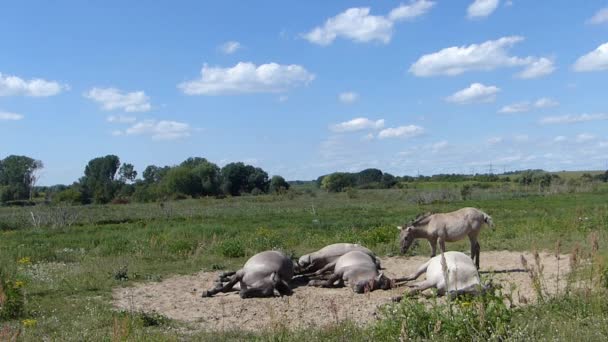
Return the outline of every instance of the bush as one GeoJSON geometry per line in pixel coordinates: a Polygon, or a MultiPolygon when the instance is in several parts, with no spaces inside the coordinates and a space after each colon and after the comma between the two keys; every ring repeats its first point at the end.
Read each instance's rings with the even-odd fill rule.
{"type": "Polygon", "coordinates": [[[52,197],[55,202],[73,204],[75,205],[84,203],[84,197],[81,191],[73,188],[69,188],[59,192],[52,197]]]}
{"type": "Polygon", "coordinates": [[[222,242],[219,246],[219,250],[221,255],[225,257],[233,258],[244,257],[245,253],[244,247],[240,241],[231,239],[230,240],[226,240],[222,242]]]}
{"type": "Polygon", "coordinates": [[[21,281],[13,281],[4,271],[0,269],[0,321],[16,319],[22,317],[25,313],[25,300],[23,292],[23,287],[24,283],[21,281]]]}

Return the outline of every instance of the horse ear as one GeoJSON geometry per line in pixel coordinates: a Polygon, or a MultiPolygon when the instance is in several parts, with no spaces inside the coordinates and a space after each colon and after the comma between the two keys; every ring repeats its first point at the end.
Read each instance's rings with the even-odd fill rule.
{"type": "Polygon", "coordinates": [[[397,226],[397,229],[401,231],[402,229],[403,231],[403,227],[401,226],[397,226]]]}
{"type": "Polygon", "coordinates": [[[413,230],[413,228],[414,227],[410,226],[408,227],[407,228],[408,233],[409,232],[413,230]]]}
{"type": "Polygon", "coordinates": [[[382,271],[378,273],[380,274],[378,275],[376,280],[378,280],[379,281],[384,275],[382,271]]]}

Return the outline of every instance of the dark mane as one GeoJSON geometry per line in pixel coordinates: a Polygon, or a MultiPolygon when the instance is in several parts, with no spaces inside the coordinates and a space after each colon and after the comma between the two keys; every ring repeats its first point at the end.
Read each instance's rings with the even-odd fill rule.
{"type": "Polygon", "coordinates": [[[411,226],[415,226],[426,223],[425,221],[428,221],[428,218],[434,213],[430,212],[426,212],[418,215],[407,225],[411,226]]]}

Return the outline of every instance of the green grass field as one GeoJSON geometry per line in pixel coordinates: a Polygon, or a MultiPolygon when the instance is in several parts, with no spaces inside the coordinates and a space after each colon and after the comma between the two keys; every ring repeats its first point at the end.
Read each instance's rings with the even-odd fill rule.
{"type": "MultiPolygon", "coordinates": [[[[221,334],[190,331],[186,324],[143,314],[116,312],[110,304],[111,288],[137,282],[158,281],[174,274],[189,274],[200,270],[235,269],[254,253],[268,249],[281,249],[296,256],[334,242],[356,242],[366,245],[380,255],[398,254],[396,226],[425,211],[448,211],[467,206],[479,207],[494,218],[496,229],[483,232],[481,239],[482,250],[554,250],[558,240],[564,253],[579,247],[583,252],[592,249],[588,237],[596,231],[602,243],[608,236],[608,192],[601,188],[593,193],[541,194],[478,197],[468,201],[448,200],[425,205],[412,199],[416,190],[359,190],[354,193],[329,194],[317,191],[295,195],[186,200],[175,202],[143,204],[48,208],[0,208],[0,260],[5,292],[10,285],[25,295],[24,311],[13,318],[4,316],[0,338],[19,334],[19,339],[30,341],[49,340],[227,340],[231,339],[294,340],[326,339],[335,340],[397,340],[405,332],[410,339],[559,339],[566,340],[570,337],[586,340],[608,337],[608,300],[600,285],[587,293],[578,292],[521,309],[507,309],[488,312],[488,326],[482,331],[472,330],[460,325],[447,323],[437,332],[424,328],[433,320],[448,320],[455,317],[471,321],[473,312],[465,308],[447,312],[440,306],[427,310],[407,301],[390,309],[398,313],[365,328],[345,323],[322,330],[293,332],[277,329],[255,335],[234,331],[221,334]],[[582,333],[577,330],[583,322],[586,327],[582,333]]],[[[601,243],[595,263],[602,266],[608,249],[601,243]]],[[[468,251],[468,241],[450,244],[450,249],[468,251]]],[[[491,298],[472,302],[489,308],[495,306],[491,298]]],[[[410,253],[429,253],[426,244],[421,244],[410,253]]]]}

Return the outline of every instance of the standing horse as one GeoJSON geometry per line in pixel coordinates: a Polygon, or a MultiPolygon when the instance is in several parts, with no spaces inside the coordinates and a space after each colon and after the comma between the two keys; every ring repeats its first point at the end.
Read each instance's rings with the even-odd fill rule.
{"type": "Polygon", "coordinates": [[[442,213],[432,214],[428,213],[420,216],[415,219],[405,227],[399,226],[400,236],[401,253],[405,254],[413,242],[417,238],[424,238],[428,240],[432,250],[431,258],[436,255],[437,242],[438,242],[442,252],[446,252],[445,245],[446,241],[451,242],[460,240],[468,235],[471,245],[471,257],[479,270],[480,245],[477,239],[482,226],[486,224],[490,227],[494,226],[492,219],[490,216],[478,209],[469,207],[446,213],[442,213]]]}

